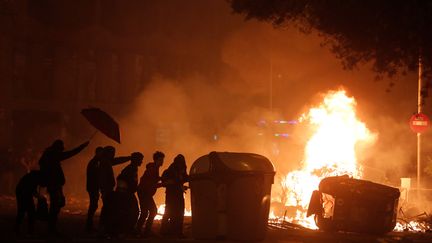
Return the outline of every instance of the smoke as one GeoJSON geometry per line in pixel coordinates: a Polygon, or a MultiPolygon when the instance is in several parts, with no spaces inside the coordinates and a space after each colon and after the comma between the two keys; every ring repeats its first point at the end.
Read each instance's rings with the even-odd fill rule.
{"type": "MultiPolygon", "coordinates": [[[[302,157],[305,142],[308,138],[307,129],[299,125],[284,128],[291,136],[286,139],[274,137],[268,129],[266,137],[261,135],[264,128],[257,124],[260,120],[271,121],[278,119],[296,119],[317,101],[317,95],[343,85],[357,101],[357,110],[361,120],[378,136],[375,146],[362,149],[360,160],[365,167],[365,177],[397,185],[398,178],[414,176],[413,172],[415,155],[415,136],[408,128],[407,121],[412,113],[416,111],[416,79],[414,74],[399,78],[393,88],[387,93],[389,80],[375,81],[375,76],[366,65],[351,71],[343,70],[338,60],[326,49],[320,45],[321,38],[316,34],[304,35],[293,28],[275,29],[270,25],[253,21],[243,22],[240,16],[231,15],[228,4],[222,1],[210,1],[203,4],[194,5],[197,1],[183,2],[174,6],[182,11],[176,11],[172,6],[157,2],[166,14],[164,18],[155,16],[156,26],[146,22],[149,33],[148,40],[143,42],[142,48],[149,51],[151,61],[146,62],[147,80],[135,101],[118,116],[122,134],[122,145],[116,145],[120,156],[136,151],[144,152],[145,161],[151,161],[152,152],[162,150],[167,155],[162,169],[166,168],[177,154],[184,153],[189,169],[195,159],[212,151],[231,151],[260,153],[270,158],[274,164],[278,175],[285,174],[298,167],[302,157]],[[198,18],[189,12],[188,7],[199,14],[198,18]],[[179,12],[183,14],[168,14],[179,12]]],[[[85,163],[90,159],[95,148],[91,147],[79,157],[79,182],[83,183],[85,163]]],[[[92,141],[92,146],[111,143],[106,139],[99,137],[92,141]]],[[[163,200],[163,192],[158,192],[157,200],[160,204],[163,200]]],[[[431,112],[428,105],[424,112],[431,112]]],[[[143,165],[138,174],[143,174],[143,165]]],[[[150,22],[153,16],[146,16],[150,22]]],[[[118,166],[117,172],[124,166],[118,166]]]]}
{"type": "MultiPolygon", "coordinates": [[[[199,157],[213,151],[225,151],[250,152],[270,155],[267,142],[260,139],[257,123],[260,119],[270,120],[269,111],[260,107],[249,104],[246,108],[243,100],[235,96],[222,85],[216,85],[203,82],[204,77],[196,75],[180,80],[167,79],[157,74],[151,81],[146,88],[139,96],[131,109],[130,114],[121,119],[123,142],[118,151],[120,155],[136,151],[144,152],[146,161],[151,161],[151,154],[158,149],[166,154],[163,170],[170,164],[175,156],[180,153],[186,157],[188,168],[199,157]]],[[[163,202],[161,193],[158,193],[157,198],[159,202],[163,202]]],[[[144,170],[144,165],[139,171],[140,176],[144,170]]]]}

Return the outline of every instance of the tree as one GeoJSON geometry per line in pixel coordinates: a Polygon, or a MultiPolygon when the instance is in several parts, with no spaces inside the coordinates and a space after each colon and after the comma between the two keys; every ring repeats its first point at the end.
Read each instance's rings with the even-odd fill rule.
{"type": "Polygon", "coordinates": [[[316,29],[323,38],[323,45],[329,47],[336,57],[341,60],[344,68],[352,69],[361,64],[372,62],[374,70],[379,78],[385,75],[391,76],[417,70],[420,55],[424,69],[424,76],[432,77],[432,34],[431,30],[432,24],[432,1],[412,0],[278,0],[229,0],[234,12],[245,15],[247,19],[255,18],[261,21],[271,22],[275,27],[284,28],[291,23],[306,34],[316,29]]]}

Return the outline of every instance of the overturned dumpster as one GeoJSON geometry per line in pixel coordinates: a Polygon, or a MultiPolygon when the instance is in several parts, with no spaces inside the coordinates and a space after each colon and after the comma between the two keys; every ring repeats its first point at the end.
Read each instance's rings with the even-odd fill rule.
{"type": "Polygon", "coordinates": [[[266,231],[270,205],[271,186],[272,186],[275,173],[272,163],[265,157],[257,154],[247,153],[215,152],[211,152],[210,154],[202,156],[195,161],[191,167],[190,172],[190,180],[192,215],[192,234],[195,239],[217,239],[240,240],[254,241],[264,239],[266,231]]]}
{"type": "Polygon", "coordinates": [[[365,233],[382,234],[392,231],[396,225],[397,207],[400,194],[399,189],[379,184],[364,180],[355,179],[345,176],[326,177],[319,183],[319,190],[313,192],[309,205],[307,216],[315,215],[315,222],[320,229],[326,231],[341,231],[365,233]]]}

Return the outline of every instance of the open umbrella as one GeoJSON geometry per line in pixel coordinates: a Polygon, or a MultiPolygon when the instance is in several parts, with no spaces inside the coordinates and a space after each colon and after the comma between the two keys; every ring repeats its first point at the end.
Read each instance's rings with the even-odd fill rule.
{"type": "Polygon", "coordinates": [[[110,115],[98,108],[88,108],[82,110],[81,113],[89,122],[92,125],[101,132],[110,138],[119,143],[120,143],[120,135],[119,126],[118,124],[110,115]]]}

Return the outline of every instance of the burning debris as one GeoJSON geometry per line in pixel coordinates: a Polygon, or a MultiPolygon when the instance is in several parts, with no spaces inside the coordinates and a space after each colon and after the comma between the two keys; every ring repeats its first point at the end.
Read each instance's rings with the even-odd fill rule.
{"type": "Polygon", "coordinates": [[[318,227],[325,231],[342,231],[366,233],[386,233],[391,231],[395,228],[397,215],[398,201],[400,194],[399,189],[375,183],[369,181],[350,178],[348,175],[323,178],[319,185],[319,190],[313,191],[309,205],[307,216],[315,215],[315,221],[318,227]]]}
{"type": "Polygon", "coordinates": [[[432,216],[424,212],[421,214],[410,217],[405,215],[401,207],[399,211],[398,216],[397,223],[394,229],[394,231],[401,232],[405,231],[418,232],[431,232],[432,230],[432,216]]]}
{"type": "Polygon", "coordinates": [[[345,175],[346,174],[355,178],[360,178],[362,174],[361,166],[357,163],[356,148],[359,144],[371,144],[376,140],[376,135],[370,132],[366,125],[357,118],[355,107],[356,103],[353,97],[349,97],[344,90],[328,92],[319,106],[311,108],[307,114],[303,115],[300,121],[304,123],[308,123],[314,132],[308,141],[305,148],[305,157],[302,163],[302,168],[287,174],[282,181],[282,188],[286,188],[286,199],[283,203],[285,207],[292,209],[283,219],[293,223],[296,223],[308,228],[317,229],[314,220],[306,216],[309,200],[312,193],[318,186],[322,179],[329,176],[345,175]]]}

